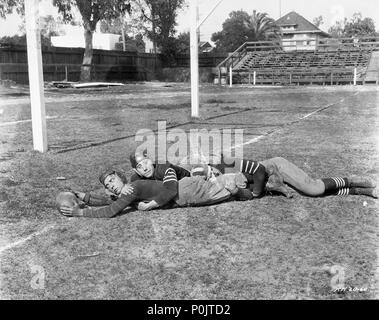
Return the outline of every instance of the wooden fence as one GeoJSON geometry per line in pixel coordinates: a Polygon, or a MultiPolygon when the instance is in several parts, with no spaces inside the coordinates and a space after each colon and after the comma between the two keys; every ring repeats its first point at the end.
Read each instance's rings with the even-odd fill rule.
{"type": "MultiPolygon", "coordinates": [[[[93,62],[92,66],[93,76],[93,80],[101,81],[102,80],[110,81],[115,80],[119,81],[126,80],[148,80],[155,77],[156,73],[160,71],[163,67],[189,67],[190,63],[190,55],[178,55],[171,65],[163,65],[163,60],[161,54],[116,51],[100,50],[93,50],[93,62]]],[[[71,48],[43,47],[42,53],[44,81],[60,81],[64,80],[73,81],[78,81],[80,76],[80,70],[82,62],[84,50],[83,48],[71,48]]],[[[11,80],[21,83],[28,83],[28,67],[26,46],[16,45],[0,45],[0,80],[11,80]]],[[[200,54],[199,59],[199,67],[214,67],[228,55],[225,54],[200,54]]]]}
{"type": "MultiPolygon", "coordinates": [[[[200,68],[205,67],[203,68],[215,67],[229,55],[226,53],[202,53],[200,54],[199,55],[199,66],[200,68]]],[[[180,54],[175,56],[175,61],[171,64],[166,67],[182,67],[189,68],[190,66],[190,55],[188,54],[180,54]]]]}
{"type": "MultiPolygon", "coordinates": [[[[94,80],[143,80],[147,77],[147,73],[154,73],[157,69],[161,68],[161,60],[159,56],[153,54],[145,53],[99,50],[94,50],[93,55],[93,64],[94,80]]],[[[57,81],[65,79],[69,81],[78,81],[83,57],[84,49],[80,48],[66,48],[44,47],[42,51],[43,69],[45,81],[57,81]]],[[[0,80],[13,80],[20,83],[28,83],[28,67],[26,46],[4,46],[0,48],[0,80]]]]}

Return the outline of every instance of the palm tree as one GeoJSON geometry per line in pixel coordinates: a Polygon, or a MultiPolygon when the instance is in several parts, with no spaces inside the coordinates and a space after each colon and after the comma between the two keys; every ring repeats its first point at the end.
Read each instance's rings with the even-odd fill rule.
{"type": "Polygon", "coordinates": [[[249,30],[249,41],[255,41],[274,40],[279,38],[280,34],[280,28],[276,24],[274,19],[269,17],[267,13],[261,13],[254,10],[252,15],[251,15],[249,20],[245,22],[246,26],[249,30]]]}

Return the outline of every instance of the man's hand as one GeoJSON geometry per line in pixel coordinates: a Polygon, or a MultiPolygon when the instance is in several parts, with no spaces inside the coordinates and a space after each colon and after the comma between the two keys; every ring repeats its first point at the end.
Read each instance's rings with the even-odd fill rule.
{"type": "Polygon", "coordinates": [[[84,201],[85,195],[85,193],[77,191],[72,190],[72,191],[79,200],[84,201]]]}
{"type": "Polygon", "coordinates": [[[267,172],[269,176],[268,180],[266,184],[266,191],[270,193],[273,192],[277,192],[282,194],[288,198],[292,198],[293,196],[292,192],[291,191],[286,185],[282,176],[279,172],[278,168],[274,165],[270,166],[266,166],[266,172],[267,172]]]}
{"type": "Polygon", "coordinates": [[[83,211],[84,210],[80,209],[79,205],[75,205],[77,206],[71,207],[63,206],[59,208],[59,211],[64,215],[70,217],[79,217],[83,216],[83,211]]]}
{"type": "Polygon", "coordinates": [[[125,184],[121,191],[121,194],[128,195],[132,194],[134,190],[134,187],[130,184],[125,184]]]}
{"type": "Polygon", "coordinates": [[[155,202],[157,201],[152,200],[152,201],[145,203],[147,202],[139,202],[138,205],[138,210],[142,211],[146,211],[159,207],[159,205],[155,202]]]}

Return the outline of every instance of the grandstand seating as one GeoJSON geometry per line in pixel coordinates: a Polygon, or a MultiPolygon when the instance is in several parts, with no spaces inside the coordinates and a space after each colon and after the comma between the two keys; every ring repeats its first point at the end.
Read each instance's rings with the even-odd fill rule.
{"type": "Polygon", "coordinates": [[[279,51],[262,51],[248,52],[244,58],[233,68],[233,72],[239,77],[239,82],[243,82],[241,75],[255,71],[257,72],[257,81],[265,83],[281,83],[294,82],[301,83],[334,82],[351,82],[353,79],[353,69],[357,68],[358,74],[362,77],[366,70],[371,56],[371,50],[339,50],[335,51],[295,51],[291,52],[279,51]]]}
{"type": "Polygon", "coordinates": [[[304,51],[285,52],[275,51],[263,51],[249,52],[243,60],[238,65],[233,68],[236,71],[243,71],[253,69],[255,70],[275,68],[285,69],[298,68],[325,68],[332,67],[336,68],[353,67],[367,67],[370,58],[371,52],[365,50],[345,51],[339,50],[334,52],[304,51]]]}
{"type": "Polygon", "coordinates": [[[318,83],[326,84],[353,83],[354,79],[358,82],[365,83],[368,73],[378,84],[379,76],[378,65],[373,63],[374,57],[379,51],[379,42],[376,38],[371,41],[361,39],[358,44],[353,42],[342,39],[330,39],[330,43],[318,45],[318,49],[310,50],[294,50],[290,48],[281,47],[274,43],[264,42],[248,42],[241,46],[231,55],[218,65],[219,72],[218,77],[220,78],[222,68],[227,71],[232,67],[234,83],[242,83],[246,82],[251,83],[253,73],[256,75],[254,79],[256,84],[285,84],[318,83]]]}

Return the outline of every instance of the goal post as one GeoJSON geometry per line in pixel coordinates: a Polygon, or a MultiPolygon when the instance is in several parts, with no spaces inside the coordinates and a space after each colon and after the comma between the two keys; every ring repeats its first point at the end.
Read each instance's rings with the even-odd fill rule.
{"type": "Polygon", "coordinates": [[[43,75],[43,70],[41,48],[41,41],[39,25],[39,0],[25,0],[25,18],[26,22],[27,44],[28,68],[30,94],[32,122],[33,142],[34,151],[47,152],[47,139],[46,126],[45,109],[43,75]]]}
{"type": "Polygon", "coordinates": [[[199,118],[199,76],[198,53],[198,14],[197,16],[198,8],[198,0],[190,0],[190,54],[191,88],[191,118],[199,118]]]}
{"type": "Polygon", "coordinates": [[[199,74],[198,51],[199,46],[198,43],[198,39],[199,28],[205,21],[213,12],[223,0],[219,0],[201,22],[199,24],[198,17],[198,0],[190,0],[190,50],[190,63],[191,85],[191,118],[199,118],[199,74]]]}

